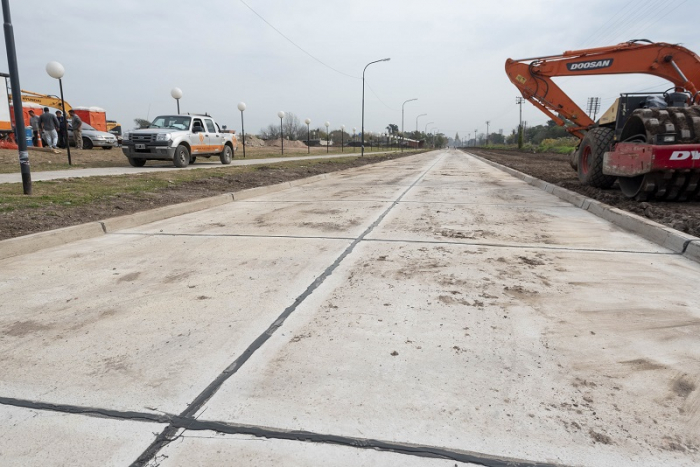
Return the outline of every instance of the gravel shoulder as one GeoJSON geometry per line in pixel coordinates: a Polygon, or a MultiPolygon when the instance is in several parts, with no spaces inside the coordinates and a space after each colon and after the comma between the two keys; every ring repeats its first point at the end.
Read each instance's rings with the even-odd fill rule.
{"type": "Polygon", "coordinates": [[[517,170],[540,179],[586,196],[622,210],[646,217],[656,222],[695,236],[700,236],[700,202],[666,202],[662,201],[640,202],[629,200],[622,194],[617,183],[610,189],[603,190],[581,185],[576,174],[569,164],[567,155],[548,153],[533,154],[515,151],[471,148],[468,152],[517,170]]]}

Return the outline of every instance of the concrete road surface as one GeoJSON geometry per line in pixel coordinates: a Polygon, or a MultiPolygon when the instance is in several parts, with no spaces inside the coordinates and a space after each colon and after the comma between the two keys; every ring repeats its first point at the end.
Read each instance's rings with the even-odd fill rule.
{"type": "Polygon", "coordinates": [[[437,151],[338,173],[325,180],[92,239],[0,261],[0,465],[244,465],[347,466],[364,465],[452,466],[456,465],[687,466],[700,464],[700,301],[697,294],[700,266],[528,185],[468,155],[455,151],[437,151]]]}

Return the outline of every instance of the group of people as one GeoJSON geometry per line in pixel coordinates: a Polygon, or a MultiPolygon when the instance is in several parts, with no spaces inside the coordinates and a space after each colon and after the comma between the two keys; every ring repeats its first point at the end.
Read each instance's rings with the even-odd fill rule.
{"type": "MultiPolygon", "coordinates": [[[[66,118],[60,110],[56,111],[55,115],[50,112],[48,107],[44,107],[42,115],[37,116],[33,110],[29,110],[30,119],[30,123],[33,133],[33,145],[37,147],[40,136],[45,143],[45,145],[53,149],[60,148],[65,148],[69,143],[67,123],[66,118]]],[[[72,108],[69,113],[76,149],[83,149],[82,132],[82,121],[72,108]]]]}

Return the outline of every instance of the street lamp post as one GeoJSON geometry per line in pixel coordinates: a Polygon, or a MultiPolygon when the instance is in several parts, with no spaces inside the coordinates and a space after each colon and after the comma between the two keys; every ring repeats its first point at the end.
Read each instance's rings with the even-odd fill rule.
{"type": "MultiPolygon", "coordinates": [[[[59,83],[61,99],[62,110],[66,128],[66,145],[68,161],[69,165],[72,165],[71,159],[70,144],[67,133],[67,115],[65,112],[65,103],[63,93],[62,82],[62,78],[64,75],[64,68],[59,62],[53,61],[46,64],[46,70],[49,75],[53,78],[58,79],[59,83]]],[[[63,131],[63,128],[59,128],[58,131],[63,131]]],[[[76,145],[77,147],[77,140],[76,145]]]]}
{"type": "Polygon", "coordinates": [[[246,104],[242,102],[240,102],[237,107],[241,113],[242,134],[243,154],[244,159],[246,157],[245,146],[245,140],[244,121],[243,112],[244,112],[246,108],[246,104]]]}
{"type": "Polygon", "coordinates": [[[326,130],[326,137],[327,145],[326,143],[327,149],[327,154],[329,151],[329,141],[330,137],[329,130],[330,123],[327,121],[325,122],[326,130]]]}
{"type": "Polygon", "coordinates": [[[344,152],[344,135],[345,125],[341,125],[341,152],[344,152]]]}
{"type": "Polygon", "coordinates": [[[364,67],[362,80],[363,84],[362,93],[362,121],[361,134],[362,142],[361,147],[362,145],[361,157],[365,156],[364,155],[364,136],[365,138],[364,131],[364,106],[365,84],[365,72],[368,66],[372,64],[380,62],[389,61],[391,58],[384,58],[386,59],[377,60],[369,63],[364,67]]]}
{"type": "Polygon", "coordinates": [[[182,98],[183,94],[182,90],[180,88],[174,87],[171,91],[171,96],[176,100],[177,104],[177,112],[179,116],[180,111],[179,100],[182,98]]]}
{"type": "Polygon", "coordinates": [[[24,195],[32,195],[32,185],[26,136],[25,133],[26,129],[21,102],[21,92],[14,35],[11,19],[9,0],[2,0],[2,6],[4,22],[4,34],[7,56],[10,82],[12,90],[13,106],[18,149],[18,155],[24,195]]]}
{"type": "Polygon", "coordinates": [[[307,153],[310,154],[310,127],[311,119],[306,117],[305,122],[307,125],[307,153]]]}
{"type": "MultiPolygon", "coordinates": [[[[353,127],[353,141],[355,144],[356,140],[356,127],[353,127]]],[[[353,143],[353,152],[355,152],[355,146],[353,143]]]]}
{"type": "Polygon", "coordinates": [[[415,98],[404,101],[402,105],[402,118],[401,139],[401,152],[403,152],[404,140],[405,136],[404,135],[404,105],[408,102],[415,101],[419,100],[416,98],[415,98]]]}
{"type": "Polygon", "coordinates": [[[285,116],[285,112],[283,111],[278,111],[278,117],[280,118],[281,136],[280,134],[281,146],[281,154],[284,155],[284,145],[283,124],[283,119],[285,116]]]}
{"type": "Polygon", "coordinates": [[[418,133],[418,119],[423,116],[427,116],[427,114],[425,113],[423,114],[421,114],[416,117],[416,133],[418,133]]]}

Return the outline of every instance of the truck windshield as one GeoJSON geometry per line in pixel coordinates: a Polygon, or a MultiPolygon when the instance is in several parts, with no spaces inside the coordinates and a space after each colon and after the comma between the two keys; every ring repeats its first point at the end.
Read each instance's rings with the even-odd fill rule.
{"type": "Polygon", "coordinates": [[[152,122],[149,128],[169,128],[183,130],[189,129],[190,123],[191,118],[186,116],[159,116],[152,122]]]}

